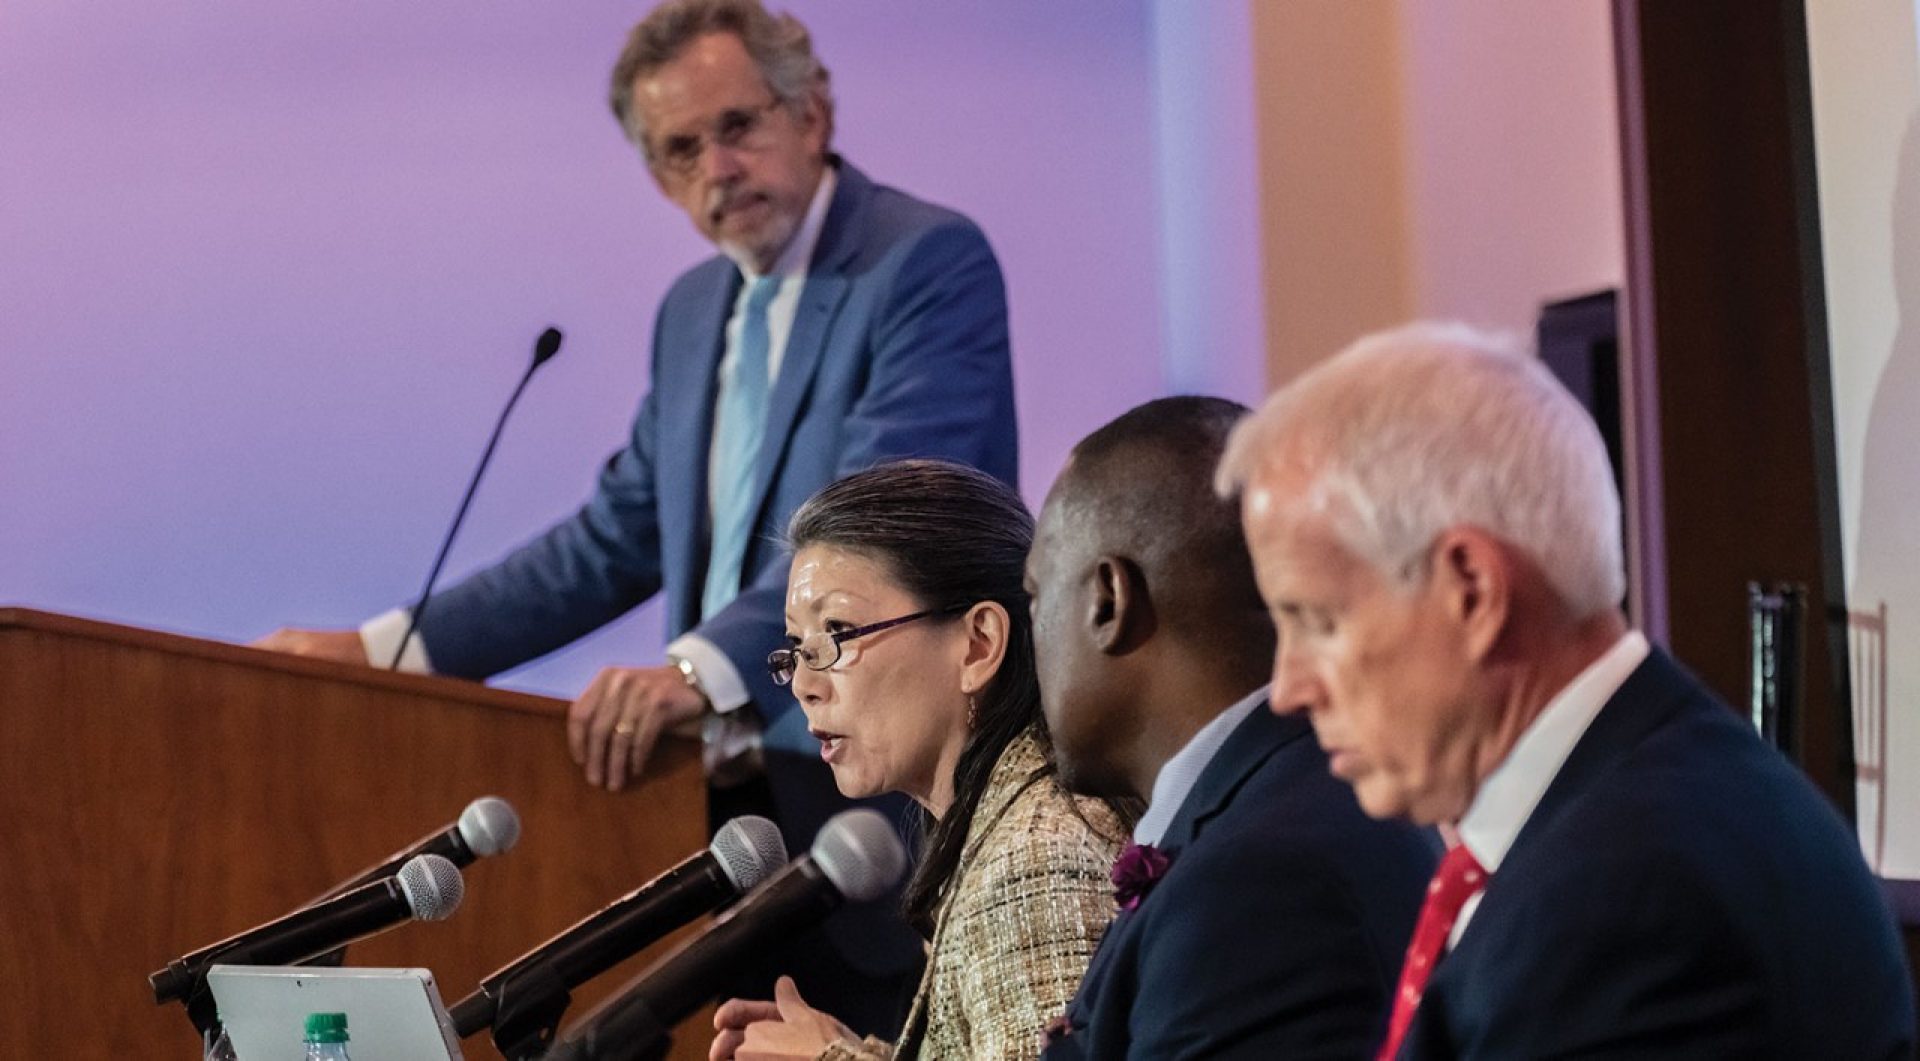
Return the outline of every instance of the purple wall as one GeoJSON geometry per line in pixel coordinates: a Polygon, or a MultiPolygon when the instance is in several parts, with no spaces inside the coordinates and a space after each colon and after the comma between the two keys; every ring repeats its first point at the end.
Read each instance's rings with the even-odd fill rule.
{"type": "MultiPolygon", "coordinates": [[[[642,393],[651,313],[671,278],[707,252],[686,220],[661,200],[603,107],[605,73],[640,5],[593,2],[488,8],[445,2],[202,2],[184,10],[8,0],[0,28],[0,601],[226,638],[250,638],[282,623],[346,625],[412,595],[533,336],[550,321],[568,330],[568,347],[524,400],[448,568],[454,574],[482,563],[576,506],[642,393]]],[[[1037,500],[1070,444],[1093,425],[1165,389],[1148,0],[978,0],[965,4],[791,0],[835,76],[840,149],[875,177],[967,211],[984,226],[1006,266],[1012,302],[1027,495],[1037,500]]],[[[566,694],[605,662],[657,658],[660,626],[652,608],[577,648],[517,673],[508,684],[566,694]]]]}

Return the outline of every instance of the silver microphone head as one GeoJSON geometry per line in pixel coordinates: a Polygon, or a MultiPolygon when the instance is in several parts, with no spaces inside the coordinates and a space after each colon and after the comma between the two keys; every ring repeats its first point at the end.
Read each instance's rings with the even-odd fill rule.
{"type": "Polygon", "coordinates": [[[766,817],[748,815],[731,819],[717,832],[709,849],[723,873],[738,892],[745,893],[759,884],[788,862],[788,854],[778,826],[766,817]]]}
{"type": "Polygon", "coordinates": [[[880,812],[866,808],[858,808],[837,814],[821,828],[810,850],[812,859],[843,897],[852,902],[872,901],[882,896],[904,876],[908,860],[906,851],[894,829],[880,812]]]}
{"type": "Polygon", "coordinates": [[[459,868],[446,858],[433,854],[423,854],[410,859],[399,868],[396,877],[415,919],[429,921],[443,920],[452,914],[464,896],[464,883],[459,868]]]}
{"type": "Polygon", "coordinates": [[[470,803],[462,813],[457,824],[458,832],[470,851],[477,857],[487,857],[510,850],[518,840],[520,832],[520,821],[513,807],[505,799],[490,796],[477,799],[470,803]]]}

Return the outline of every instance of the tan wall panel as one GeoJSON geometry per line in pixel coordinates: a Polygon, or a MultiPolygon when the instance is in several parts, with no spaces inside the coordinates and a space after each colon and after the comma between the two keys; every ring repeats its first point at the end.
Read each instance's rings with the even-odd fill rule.
{"type": "Polygon", "coordinates": [[[1278,386],[1362,333],[1417,317],[1457,318],[1498,328],[1528,331],[1545,301],[1622,283],[1624,239],[1612,34],[1606,0],[1566,0],[1529,9],[1524,18],[1503,0],[1252,0],[1269,385],[1278,386]]]}
{"type": "Polygon", "coordinates": [[[1403,144],[1398,14],[1392,0],[1255,0],[1253,10],[1263,241],[1266,265],[1265,316],[1270,386],[1279,386],[1363,332],[1402,321],[1413,314],[1403,144]]]}

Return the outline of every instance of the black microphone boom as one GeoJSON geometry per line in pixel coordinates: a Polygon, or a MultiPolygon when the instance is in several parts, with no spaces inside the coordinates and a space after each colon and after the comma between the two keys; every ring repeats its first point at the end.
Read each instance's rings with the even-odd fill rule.
{"type": "Polygon", "coordinates": [[[419,855],[435,853],[463,869],[479,858],[507,852],[517,843],[520,827],[518,815],[510,803],[498,797],[488,796],[471,801],[456,821],[427,835],[340,883],[313,901],[318,903],[370,882],[396,874],[402,865],[419,855]]]}
{"type": "MultiPolygon", "coordinates": [[[[421,855],[432,854],[445,858],[456,867],[464,868],[480,858],[503,853],[517,844],[521,823],[512,805],[499,797],[487,796],[471,801],[455,822],[420,839],[336,885],[309,903],[314,905],[381,878],[394,876],[404,864],[421,855]]],[[[341,947],[299,963],[304,965],[333,967],[343,964],[347,948],[341,947]]]]}
{"type": "Polygon", "coordinates": [[[547,1056],[550,1061],[634,1061],[663,1057],[671,1041],[668,1030],[714,997],[744,958],[769,943],[818,923],[845,901],[870,901],[881,896],[905,873],[906,854],[885,816],[866,808],[840,813],[823,827],[809,854],[793,862],[715,922],[705,932],[648,969],[567,1031],[547,1056]]]}
{"type": "Polygon", "coordinates": [[[463,1039],[491,1026],[495,1044],[508,1059],[542,1053],[570,1001],[570,991],[674,931],[754,887],[787,862],[786,850],[777,826],[765,817],[745,816],[725,823],[710,847],[580,921],[482,980],[479,988],[448,1010],[456,1032],[463,1039]]]}
{"type": "Polygon", "coordinates": [[[212,1016],[205,994],[205,973],[215,964],[291,965],[414,919],[439,920],[451,915],[463,896],[463,883],[458,869],[439,855],[422,855],[406,863],[397,875],[368,883],[328,900],[300,909],[177,959],[148,977],[157,1005],[177,999],[187,1001],[190,1015],[203,1032],[212,1016]]]}
{"type": "Polygon", "coordinates": [[[557,354],[564,334],[558,329],[550,326],[537,339],[532,359],[497,420],[480,462],[468,486],[447,534],[441,545],[418,601],[409,610],[409,624],[387,669],[396,671],[404,655],[406,646],[418,628],[424,609],[483,475],[490,461],[508,418],[537,369],[557,354]]]}

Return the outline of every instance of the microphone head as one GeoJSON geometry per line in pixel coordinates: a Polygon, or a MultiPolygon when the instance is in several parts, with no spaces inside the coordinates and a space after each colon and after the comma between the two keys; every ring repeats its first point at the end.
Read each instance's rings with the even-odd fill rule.
{"type": "Polygon", "coordinates": [[[412,858],[402,865],[396,875],[399,885],[415,919],[429,921],[443,920],[452,914],[464,896],[464,883],[460,871],[452,861],[436,854],[424,854],[412,858]]]}
{"type": "Polygon", "coordinates": [[[731,819],[718,831],[709,849],[725,876],[738,892],[745,893],[758,885],[787,863],[788,853],[777,825],[765,817],[749,815],[731,819]]]}
{"type": "Polygon", "coordinates": [[[520,832],[520,821],[514,808],[504,799],[490,796],[476,799],[467,806],[460,816],[457,826],[460,837],[475,857],[487,857],[510,850],[518,840],[520,832]]]}
{"type": "Polygon", "coordinates": [[[837,814],[820,829],[810,850],[811,857],[831,884],[850,902],[867,902],[881,897],[904,877],[908,860],[906,850],[892,827],[880,812],[867,808],[858,808],[837,814]]]}
{"type": "Polygon", "coordinates": [[[541,333],[536,342],[533,359],[533,367],[537,368],[557,354],[563,339],[563,334],[558,328],[549,327],[541,333]]]}

